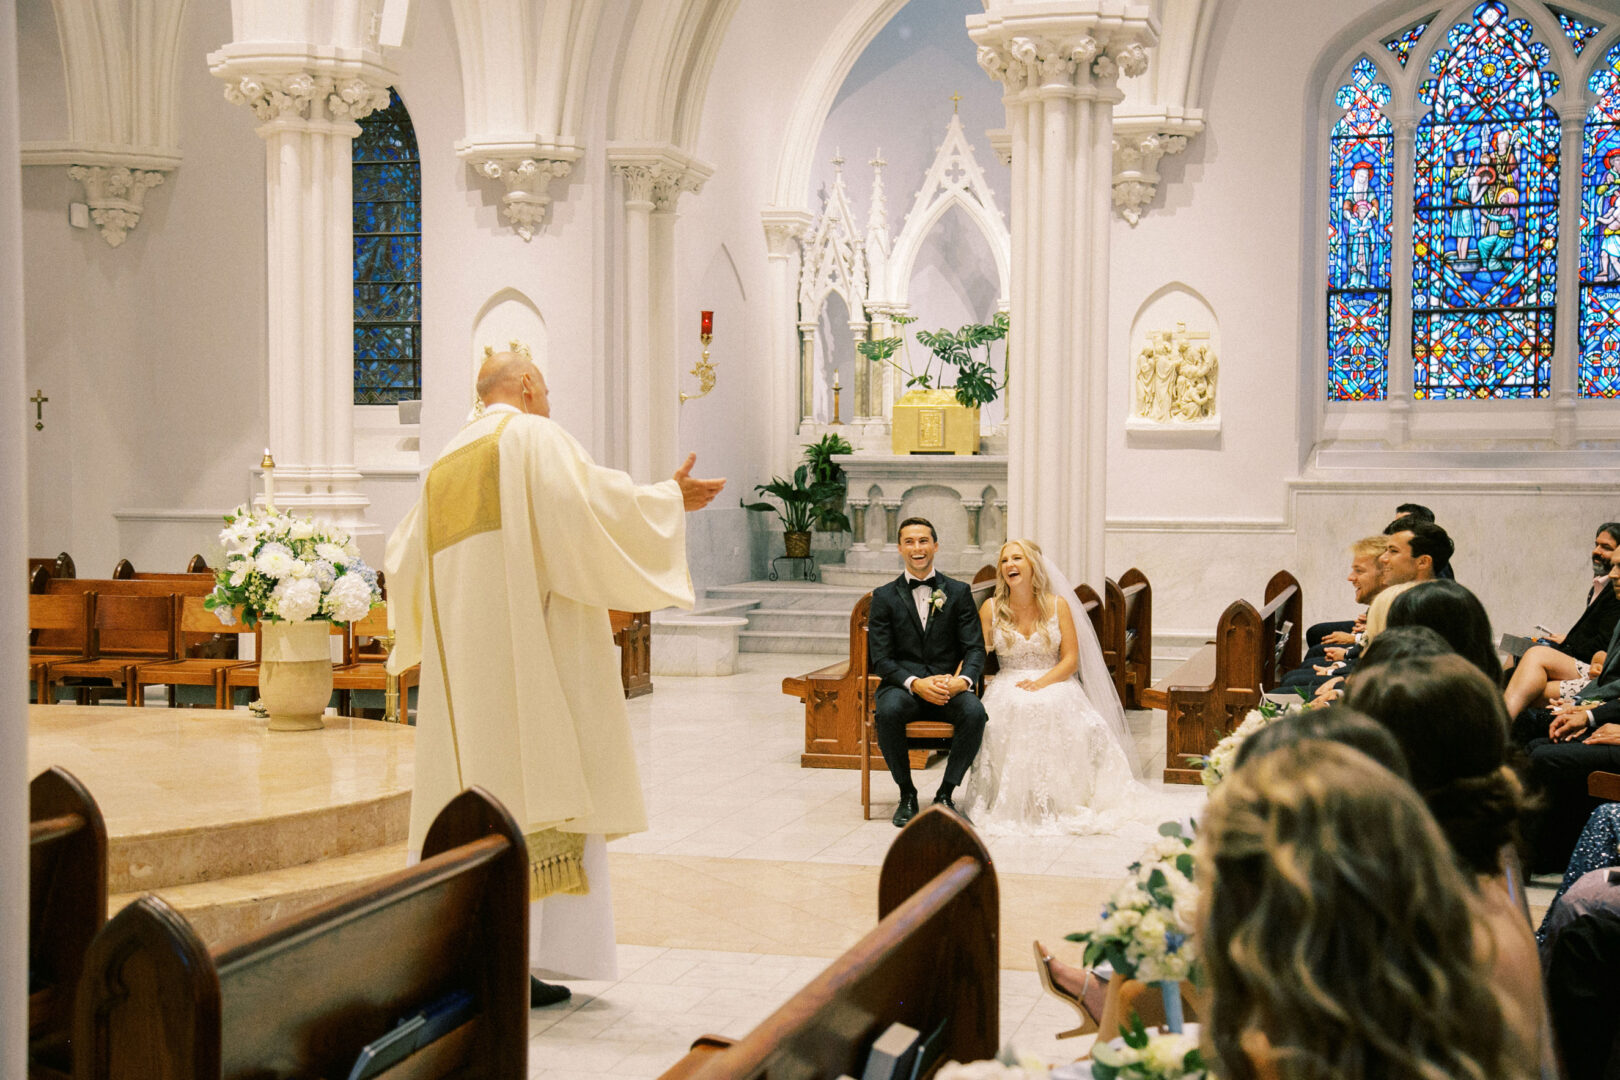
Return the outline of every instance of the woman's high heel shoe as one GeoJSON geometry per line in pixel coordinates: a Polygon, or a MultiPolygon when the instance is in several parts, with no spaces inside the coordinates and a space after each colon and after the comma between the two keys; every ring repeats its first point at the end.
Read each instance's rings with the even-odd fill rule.
{"type": "Polygon", "coordinates": [[[1079,1027],[1057,1034],[1059,1039],[1082,1036],[1098,1029],[1097,1020],[1088,1009],[1083,999],[1087,988],[1095,976],[1089,969],[1085,973],[1086,982],[1078,995],[1058,985],[1053,976],[1051,966],[1054,958],[1036,940],[1033,944],[1037,971],[1043,988],[1050,994],[1074,1008],[1081,1020],[1079,1027]]]}

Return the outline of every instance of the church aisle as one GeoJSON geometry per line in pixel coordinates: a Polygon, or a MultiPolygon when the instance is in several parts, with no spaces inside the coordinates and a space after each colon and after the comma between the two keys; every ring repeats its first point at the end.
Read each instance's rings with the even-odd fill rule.
{"type": "MultiPolygon", "coordinates": [[[[781,679],[823,664],[826,658],[745,652],[739,674],[724,678],[657,677],[655,693],[628,703],[652,828],[609,844],[621,969],[616,983],[574,983],[571,1003],[532,1014],[531,1077],[655,1077],[680,1058],[693,1038],[705,1033],[740,1036],[762,1020],[876,923],[878,867],[897,833],[889,822],[893,786],[885,772],[874,775],[874,821],[861,820],[857,771],[801,769],[803,705],[781,693],[781,679]]],[[[1064,958],[1078,961],[1078,948],[1061,941],[1064,933],[1086,927],[1145,844],[1140,838],[1092,837],[988,838],[1002,888],[1001,1039],[1056,1064],[1082,1054],[1088,1040],[1055,1041],[1053,1034],[1072,1025],[1072,1012],[1040,993],[1028,942],[1037,935],[1064,958]]],[[[1143,757],[1162,769],[1163,715],[1140,713],[1129,717],[1143,757]]],[[[1182,814],[1195,813],[1204,800],[1202,788],[1170,787],[1154,780],[1148,786],[1182,814]]],[[[938,782],[942,761],[918,785],[926,794],[938,782]]]]}

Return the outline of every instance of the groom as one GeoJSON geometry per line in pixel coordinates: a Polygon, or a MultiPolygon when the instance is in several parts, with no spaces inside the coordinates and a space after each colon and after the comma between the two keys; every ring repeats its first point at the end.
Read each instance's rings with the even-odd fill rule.
{"type": "Polygon", "coordinates": [[[933,563],[938,547],[936,531],[928,520],[914,516],[901,523],[897,540],[904,571],[899,578],[874,590],[869,615],[869,669],[882,680],[875,703],[877,737],[883,755],[900,791],[900,802],[892,821],[901,828],[918,812],[918,796],[911,775],[905,730],[908,723],[920,720],[948,721],[954,727],[944,779],[933,801],[957,810],[951,796],[978,752],[987,717],[975,691],[985,664],[985,647],[969,584],[933,572],[933,563]]]}

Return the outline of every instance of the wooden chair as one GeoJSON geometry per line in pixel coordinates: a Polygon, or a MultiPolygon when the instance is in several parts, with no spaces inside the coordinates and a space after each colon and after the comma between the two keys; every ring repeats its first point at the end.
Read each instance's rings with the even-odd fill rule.
{"type": "Polygon", "coordinates": [[[29,678],[35,694],[34,700],[40,704],[52,704],[44,681],[45,669],[50,662],[87,658],[89,654],[92,594],[75,595],[29,594],[29,678]]]}
{"type": "Polygon", "coordinates": [[[1144,706],[1167,711],[1167,751],[1164,781],[1176,783],[1199,783],[1200,772],[1187,764],[1187,757],[1205,754],[1258,703],[1262,694],[1276,685],[1281,676],[1300,662],[1302,630],[1301,621],[1302,599],[1298,580],[1288,571],[1278,571],[1267,584],[1265,606],[1259,610],[1242,599],[1233,602],[1222,615],[1214,640],[1140,695],[1144,706]]]}
{"type": "Polygon", "coordinates": [[[1143,572],[1133,567],[1122,575],[1115,589],[1118,593],[1107,601],[1114,606],[1110,620],[1114,645],[1121,655],[1115,679],[1122,701],[1127,708],[1145,708],[1140,694],[1152,684],[1152,592],[1150,583],[1143,572]]]}
{"type": "Polygon", "coordinates": [[[144,705],[144,686],[168,686],[168,707],[177,707],[177,687],[182,686],[200,686],[209,688],[213,695],[212,708],[226,709],[225,674],[231,669],[249,663],[233,656],[187,656],[188,646],[215,641],[223,633],[233,634],[252,633],[239,621],[229,626],[221,623],[217,615],[203,606],[205,598],[196,596],[175,596],[176,618],[180,654],[177,658],[135,665],[132,676],[133,685],[131,693],[135,705],[144,705]]]}
{"type": "Polygon", "coordinates": [[[106,919],[108,902],[107,831],[97,804],[82,784],[67,771],[53,766],[30,783],[28,990],[29,1077],[65,1077],[72,1074],[70,1034],[74,999],[86,951],[106,919]]]}
{"type": "Polygon", "coordinates": [[[185,573],[190,574],[208,574],[212,572],[205,559],[201,554],[194,554],[188,562],[185,573]]]}
{"type": "MultiPolygon", "coordinates": [[[[875,700],[881,679],[869,673],[868,639],[871,593],[866,593],[857,603],[851,615],[851,675],[860,698],[861,734],[859,746],[863,819],[870,820],[871,792],[870,778],[873,750],[876,745],[875,718],[875,700]]],[[[908,741],[917,739],[948,740],[954,735],[954,726],[947,721],[919,720],[907,724],[905,733],[908,741]]],[[[879,761],[883,760],[880,748],[877,754],[879,761]]]]}
{"type": "Polygon", "coordinates": [[[125,705],[134,705],[133,667],[142,662],[176,659],[175,595],[137,596],[98,592],[91,597],[91,626],[87,649],[82,657],[44,662],[39,681],[40,701],[53,701],[56,685],[72,679],[82,686],[89,697],[99,696],[93,691],[107,687],[123,691],[125,705]]]}
{"type": "Polygon", "coordinates": [[[456,797],[436,818],[425,840],[422,862],[296,916],[284,918],[209,950],[182,916],[155,895],[140,898],[109,921],[89,947],[75,1009],[76,1080],[263,1080],[270,1077],[346,1077],[362,1047],[456,989],[470,993],[477,1013],[460,1026],[383,1073],[390,1080],[435,1080],[442,1077],[522,1078],[527,1074],[528,1010],[528,859],[523,833],[503,806],[475,787],[456,797]]]}
{"type": "Polygon", "coordinates": [[[880,876],[877,926],[750,1033],[736,1041],[709,1034],[698,1039],[688,1056],[663,1075],[663,1080],[773,1080],[778,1077],[860,1076],[872,1042],[892,1023],[904,1023],[925,1034],[942,1029],[937,1062],[987,1060],[999,1050],[999,899],[996,875],[987,851],[963,819],[941,807],[929,807],[901,831],[887,853],[880,876]]]}
{"type": "Polygon", "coordinates": [[[652,639],[650,612],[626,612],[610,609],[610,621],[615,643],[620,648],[621,668],[621,680],[624,696],[628,699],[652,693],[653,689],[650,667],[650,655],[652,639]]]}
{"type": "Polygon", "coordinates": [[[44,569],[48,577],[72,578],[76,576],[76,569],[70,555],[64,551],[54,558],[36,558],[32,557],[28,559],[28,569],[31,580],[37,570],[44,569]]]}
{"type": "Polygon", "coordinates": [[[1608,801],[1620,801],[1620,773],[1601,771],[1594,771],[1588,775],[1588,790],[1591,797],[1608,801]]]}
{"type": "MultiPolygon", "coordinates": [[[[366,617],[350,624],[348,662],[333,669],[334,688],[338,695],[338,712],[342,715],[356,715],[351,706],[351,694],[357,691],[387,694],[391,677],[386,673],[387,649],[380,644],[389,637],[387,602],[373,607],[366,617]],[[375,651],[366,649],[367,643],[378,643],[375,651]]],[[[409,691],[420,683],[420,663],[401,673],[398,679],[399,720],[404,723],[409,713],[409,691]]]]}

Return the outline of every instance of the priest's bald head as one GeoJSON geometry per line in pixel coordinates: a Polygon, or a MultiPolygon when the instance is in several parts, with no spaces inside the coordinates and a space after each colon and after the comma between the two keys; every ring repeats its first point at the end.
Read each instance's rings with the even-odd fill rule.
{"type": "Polygon", "coordinates": [[[481,366],[476,383],[476,392],[479,400],[486,406],[497,404],[508,404],[525,413],[547,417],[550,415],[548,389],[542,373],[530,357],[516,352],[506,351],[490,355],[481,366]]]}

